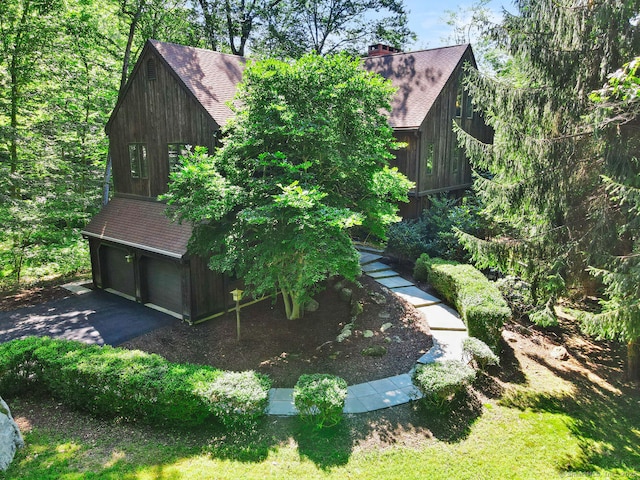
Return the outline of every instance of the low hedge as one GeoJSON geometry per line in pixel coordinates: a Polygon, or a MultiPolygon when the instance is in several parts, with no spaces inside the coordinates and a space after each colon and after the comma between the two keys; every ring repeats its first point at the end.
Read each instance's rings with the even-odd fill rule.
{"type": "MultiPolygon", "coordinates": [[[[152,424],[175,423],[182,426],[192,426],[200,424],[214,414],[220,415],[207,392],[224,372],[208,366],[172,363],[158,355],[107,346],[88,345],[74,341],[32,337],[21,340],[16,340],[0,345],[0,393],[18,393],[36,385],[41,386],[55,398],[73,407],[104,417],[121,417],[128,420],[137,420],[152,424]]],[[[268,381],[261,384],[267,393],[270,385],[268,381]]]]}
{"type": "Polygon", "coordinates": [[[417,261],[414,270],[414,276],[417,280],[428,281],[445,299],[456,307],[467,327],[470,336],[476,337],[483,341],[495,351],[499,344],[503,325],[511,316],[511,312],[504,298],[495,285],[473,266],[431,257],[423,253],[417,261]]]}

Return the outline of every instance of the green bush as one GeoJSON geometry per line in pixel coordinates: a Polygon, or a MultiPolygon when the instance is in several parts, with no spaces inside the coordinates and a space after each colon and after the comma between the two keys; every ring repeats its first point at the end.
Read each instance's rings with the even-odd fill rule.
{"type": "Polygon", "coordinates": [[[414,261],[423,253],[434,256],[465,262],[469,260],[469,256],[459,242],[454,232],[456,228],[475,235],[481,235],[481,220],[479,214],[480,208],[475,197],[467,196],[461,199],[455,199],[444,196],[429,196],[430,207],[424,210],[419,218],[414,220],[407,220],[390,225],[387,234],[388,238],[386,251],[399,257],[414,261]]]}
{"type": "Polygon", "coordinates": [[[414,277],[419,280],[426,280],[450,303],[456,307],[467,327],[470,336],[476,337],[482,340],[494,350],[498,347],[503,325],[511,317],[511,312],[506,302],[495,285],[473,266],[436,258],[432,259],[424,253],[417,261],[414,271],[414,277]]]}
{"type": "Polygon", "coordinates": [[[266,376],[250,371],[242,372],[225,372],[208,385],[204,393],[211,403],[211,410],[225,427],[240,427],[252,425],[257,419],[263,415],[268,404],[268,398],[271,382],[266,376]]]}
{"type": "Polygon", "coordinates": [[[468,337],[463,340],[462,349],[463,347],[463,355],[480,370],[483,371],[490,365],[499,365],[499,357],[481,340],[474,337],[468,337]]]}
{"type": "Polygon", "coordinates": [[[419,390],[423,393],[425,401],[435,404],[438,408],[442,408],[446,402],[451,400],[460,392],[466,389],[475,379],[476,373],[474,369],[460,361],[454,360],[445,360],[447,361],[433,363],[419,366],[414,373],[413,381],[419,390]]]}
{"type": "MultiPolygon", "coordinates": [[[[227,397],[213,395],[219,378],[225,374],[221,371],[208,366],[172,363],[158,355],[107,346],[88,345],[73,341],[31,337],[23,340],[16,340],[0,345],[0,393],[16,393],[35,383],[45,388],[52,396],[69,405],[98,416],[123,418],[153,424],[174,423],[183,426],[191,426],[201,424],[213,414],[220,415],[220,411],[226,409],[231,397],[235,403],[233,412],[226,413],[227,418],[237,412],[242,419],[258,414],[252,408],[262,411],[266,405],[268,382],[264,377],[255,377],[263,394],[261,399],[254,391],[246,391],[250,384],[249,379],[255,374],[249,373],[242,380],[248,383],[239,382],[234,395],[230,391],[227,397]],[[217,400],[228,402],[225,406],[216,405],[217,400]]],[[[226,417],[222,423],[230,423],[226,417]]]]}
{"type": "Polygon", "coordinates": [[[347,394],[347,384],[345,380],[336,376],[325,374],[302,374],[294,387],[293,395],[294,403],[302,419],[314,424],[318,428],[328,427],[336,425],[342,420],[342,415],[347,394]]]}

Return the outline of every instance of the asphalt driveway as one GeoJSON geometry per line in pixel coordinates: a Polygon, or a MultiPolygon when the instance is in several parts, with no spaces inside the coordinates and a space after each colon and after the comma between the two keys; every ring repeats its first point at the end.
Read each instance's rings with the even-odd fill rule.
{"type": "Polygon", "coordinates": [[[126,341],[158,328],[180,322],[176,318],[104,291],[92,291],[81,295],[71,295],[70,297],[8,312],[0,312],[0,343],[32,335],[75,340],[86,343],[116,346],[126,341]]]}

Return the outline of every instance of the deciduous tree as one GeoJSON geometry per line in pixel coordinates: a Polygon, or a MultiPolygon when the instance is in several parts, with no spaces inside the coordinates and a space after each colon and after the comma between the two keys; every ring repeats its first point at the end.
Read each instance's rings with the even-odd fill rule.
{"type": "Polygon", "coordinates": [[[197,150],[194,158],[186,160],[184,168],[172,176],[167,198],[174,207],[173,218],[194,223],[193,250],[210,257],[210,267],[219,271],[234,271],[258,294],[282,292],[288,318],[297,318],[302,315],[304,303],[322,279],[337,273],[353,280],[359,271],[358,256],[349,237],[349,228],[360,223],[368,231],[383,237],[387,224],[397,220],[397,202],[405,200],[411,184],[404,176],[387,166],[391,149],[398,147],[383,111],[388,110],[393,88],[383,79],[362,69],[359,62],[342,55],[323,57],[313,54],[291,63],[269,60],[250,64],[245,71],[234,108],[236,116],[227,127],[223,146],[212,158],[197,150]]]}

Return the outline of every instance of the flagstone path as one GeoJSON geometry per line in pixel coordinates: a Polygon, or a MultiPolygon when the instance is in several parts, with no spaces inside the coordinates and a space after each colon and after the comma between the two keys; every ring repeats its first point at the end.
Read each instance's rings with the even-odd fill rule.
{"type": "MultiPolygon", "coordinates": [[[[428,352],[418,359],[416,365],[431,363],[452,359],[462,360],[462,342],[468,335],[466,327],[455,310],[443,304],[440,299],[423,291],[391,269],[388,265],[382,262],[383,256],[381,251],[364,246],[358,246],[363,273],[371,277],[414,306],[427,319],[433,338],[433,346],[428,352]]],[[[421,393],[412,383],[413,368],[411,372],[369,382],[348,386],[344,413],[363,413],[403,404],[421,398],[421,393]]],[[[271,415],[292,416],[298,413],[293,404],[293,388],[277,388],[270,391],[267,413],[271,415]]]]}

